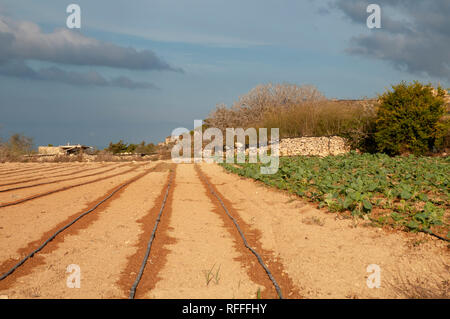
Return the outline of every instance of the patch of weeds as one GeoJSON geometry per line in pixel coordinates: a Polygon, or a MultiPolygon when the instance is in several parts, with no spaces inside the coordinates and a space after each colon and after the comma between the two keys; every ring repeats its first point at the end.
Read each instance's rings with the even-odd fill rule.
{"type": "Polygon", "coordinates": [[[314,224],[320,226],[324,226],[325,222],[325,219],[322,219],[318,217],[314,216],[310,217],[304,218],[302,220],[302,223],[309,225],[313,225],[314,224]]]}
{"type": "Polygon", "coordinates": [[[259,286],[256,294],[256,299],[262,299],[261,292],[261,288],[260,290],[259,286]]]}
{"type": "Polygon", "coordinates": [[[215,264],[208,270],[203,270],[203,274],[204,272],[206,286],[209,286],[210,282],[213,280],[216,285],[218,285],[220,280],[220,264],[219,266],[214,273],[215,264]]]}
{"type": "Polygon", "coordinates": [[[349,228],[356,228],[358,227],[359,223],[357,216],[353,216],[351,223],[349,226],[349,228]]]}
{"type": "Polygon", "coordinates": [[[412,246],[414,247],[418,247],[422,244],[425,243],[425,240],[415,240],[412,242],[412,246]]]}
{"type": "Polygon", "coordinates": [[[403,278],[397,278],[395,284],[391,285],[393,289],[399,297],[403,298],[414,299],[450,299],[450,281],[442,276],[441,275],[439,280],[431,281],[415,279],[403,278]]]}
{"type": "Polygon", "coordinates": [[[219,272],[220,274],[220,269],[221,265],[220,264],[215,274],[214,279],[215,284],[218,285],[220,280],[220,277],[219,272]]]}

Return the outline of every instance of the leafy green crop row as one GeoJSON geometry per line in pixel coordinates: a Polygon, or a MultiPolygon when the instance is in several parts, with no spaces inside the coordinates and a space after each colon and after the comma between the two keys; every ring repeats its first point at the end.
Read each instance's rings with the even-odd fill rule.
{"type": "Polygon", "coordinates": [[[438,232],[444,236],[450,237],[448,216],[449,208],[449,172],[450,158],[413,157],[392,157],[382,154],[359,154],[352,152],[345,155],[321,158],[315,157],[298,157],[280,158],[280,166],[278,172],[272,175],[260,175],[260,164],[243,164],[237,165],[221,164],[228,170],[237,174],[255,179],[314,201],[334,212],[350,211],[353,215],[369,217],[378,224],[388,224],[415,231],[438,232]]]}

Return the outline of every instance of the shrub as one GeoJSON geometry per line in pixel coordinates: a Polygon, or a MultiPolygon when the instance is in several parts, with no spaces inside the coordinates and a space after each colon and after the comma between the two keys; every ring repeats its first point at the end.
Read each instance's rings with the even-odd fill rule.
{"type": "Polygon", "coordinates": [[[110,143],[108,147],[104,150],[113,154],[128,153],[146,154],[145,155],[155,154],[154,153],[156,152],[156,148],[154,144],[152,143],[146,144],[145,140],[144,142],[143,140],[140,144],[131,144],[133,143],[128,144],[123,142],[123,140],[118,141],[120,142],[114,143],[110,143]]]}
{"type": "Polygon", "coordinates": [[[241,128],[255,127],[263,121],[266,113],[276,109],[279,112],[283,111],[288,107],[297,104],[325,100],[325,97],[313,86],[298,86],[294,84],[270,84],[259,85],[241,97],[233,104],[231,108],[228,108],[223,104],[218,105],[205,121],[206,125],[224,130],[228,127],[241,128]]]}
{"type": "Polygon", "coordinates": [[[127,152],[128,146],[127,144],[123,142],[123,140],[118,141],[120,142],[114,143],[110,142],[109,146],[105,150],[110,152],[114,154],[123,153],[127,152]]]}
{"type": "Polygon", "coordinates": [[[360,103],[353,101],[340,101],[322,100],[322,101],[298,103],[285,108],[282,112],[275,109],[266,112],[262,123],[262,127],[273,128],[279,127],[281,137],[316,136],[330,136],[335,135],[347,138],[354,148],[360,148],[368,137],[369,131],[372,129],[374,116],[374,105],[367,101],[360,103]]]}
{"type": "Polygon", "coordinates": [[[7,142],[0,142],[0,160],[4,161],[9,160],[16,160],[23,159],[23,155],[32,153],[33,149],[33,139],[22,134],[12,134],[7,142]]]}
{"type": "Polygon", "coordinates": [[[300,86],[289,84],[267,84],[258,86],[243,96],[229,108],[224,105],[219,105],[209,116],[205,121],[208,126],[214,127],[224,130],[228,127],[245,128],[253,127],[258,128],[279,128],[280,138],[304,136],[326,136],[337,135],[347,138],[353,147],[373,151],[373,144],[368,142],[374,137],[370,134],[373,130],[373,124],[375,116],[375,101],[371,100],[353,101],[337,101],[329,100],[313,86],[300,86]]]}
{"type": "Polygon", "coordinates": [[[94,160],[97,162],[114,162],[118,161],[118,158],[109,152],[105,150],[100,150],[96,155],[94,160]]]}
{"type": "Polygon", "coordinates": [[[142,141],[140,144],[136,145],[135,150],[136,153],[148,155],[154,154],[156,151],[156,146],[152,143],[148,143],[147,146],[145,141],[142,141]]]}
{"type": "Polygon", "coordinates": [[[446,112],[444,100],[445,92],[440,86],[436,91],[430,84],[424,85],[416,81],[410,84],[403,82],[392,87],[393,91],[388,91],[379,97],[380,101],[380,105],[378,109],[376,118],[375,139],[378,151],[384,152],[391,155],[395,155],[405,153],[412,153],[418,155],[433,151],[441,146],[448,127],[448,120],[442,122],[442,118],[446,112]]]}
{"type": "Polygon", "coordinates": [[[10,138],[8,144],[8,146],[10,150],[13,154],[21,155],[28,154],[32,151],[33,145],[33,139],[29,137],[27,137],[22,134],[13,134],[10,138]]]}

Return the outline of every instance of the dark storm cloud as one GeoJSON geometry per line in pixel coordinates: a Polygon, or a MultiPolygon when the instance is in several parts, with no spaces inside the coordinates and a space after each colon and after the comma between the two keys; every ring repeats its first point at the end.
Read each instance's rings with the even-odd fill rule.
{"type": "Polygon", "coordinates": [[[139,51],[130,47],[126,48],[110,43],[100,41],[96,39],[84,36],[78,32],[63,28],[58,29],[51,33],[43,33],[37,24],[26,21],[15,21],[7,17],[0,16],[0,49],[0,61],[13,57],[16,59],[21,59],[25,60],[29,59],[76,65],[90,65],[141,70],[157,70],[162,71],[166,70],[171,71],[182,72],[182,69],[173,67],[158,57],[151,51],[147,50],[139,51]]]}
{"type": "Polygon", "coordinates": [[[144,82],[136,82],[124,76],[122,76],[109,80],[98,73],[94,71],[83,73],[79,72],[65,71],[57,67],[52,67],[35,70],[28,66],[25,62],[16,60],[0,65],[0,75],[20,78],[25,79],[38,80],[62,83],[79,86],[91,86],[114,87],[118,87],[132,89],[154,89],[157,87],[152,84],[144,82]]]}
{"type": "Polygon", "coordinates": [[[183,70],[171,66],[156,56],[153,52],[148,50],[138,51],[132,47],[127,48],[90,38],[69,29],[58,29],[51,33],[43,33],[37,24],[26,21],[16,21],[0,15],[0,75],[36,80],[56,82],[80,86],[93,86],[118,87],[132,89],[148,89],[157,88],[153,84],[145,82],[138,82],[122,75],[113,79],[107,79],[95,71],[84,73],[80,72],[66,71],[58,67],[43,68],[36,70],[27,65],[26,60],[34,60],[52,62],[62,64],[98,66],[136,70],[150,70],[183,72],[183,70]]]}
{"type": "Polygon", "coordinates": [[[417,74],[427,74],[433,77],[450,80],[450,18],[450,1],[444,0],[425,1],[421,0],[381,0],[375,1],[353,0],[335,0],[331,6],[340,10],[353,22],[365,24],[369,14],[365,10],[370,3],[378,3],[381,8],[381,21],[382,29],[374,29],[351,39],[348,53],[356,54],[384,60],[393,64],[396,68],[417,74]]]}

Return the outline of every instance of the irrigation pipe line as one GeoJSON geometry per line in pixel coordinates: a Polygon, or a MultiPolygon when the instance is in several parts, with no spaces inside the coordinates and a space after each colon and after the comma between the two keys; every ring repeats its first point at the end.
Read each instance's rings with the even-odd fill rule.
{"type": "MultiPolygon", "coordinates": [[[[22,180],[24,179],[17,181],[17,180],[13,182],[8,182],[4,184],[1,184],[0,187],[8,186],[13,185],[31,182],[34,181],[49,178],[55,178],[73,175],[79,174],[80,173],[98,169],[101,168],[109,167],[111,165],[107,165],[103,167],[98,167],[86,169],[75,171],[70,171],[72,172],[56,175],[35,175],[37,176],[30,178],[32,179],[22,180]]],[[[122,167],[126,165],[122,165],[120,166],[116,166],[116,168],[122,167]]],[[[64,172],[67,170],[63,170],[59,172],[64,172]]],[[[49,172],[52,173],[54,172],[49,172]]]]}
{"type": "Polygon", "coordinates": [[[424,233],[435,237],[441,240],[448,242],[450,242],[450,239],[445,238],[434,233],[430,231],[423,230],[419,230],[419,231],[424,233]]]}
{"type": "MultiPolygon", "coordinates": [[[[434,233],[430,230],[427,230],[419,229],[418,232],[421,232],[437,238],[444,241],[449,242],[450,242],[450,239],[445,238],[439,235],[434,233]]],[[[373,222],[377,223],[379,222],[375,219],[369,217],[369,220],[373,222]]]]}
{"type": "Polygon", "coordinates": [[[95,210],[102,204],[111,198],[115,194],[120,190],[125,187],[147,174],[148,172],[140,175],[134,178],[123,184],[116,189],[112,192],[105,198],[99,202],[93,207],[87,211],[81,214],[76,218],[72,221],[58,230],[39,247],[24,258],[14,266],[7,272],[0,276],[0,281],[4,280],[7,277],[23,264],[30,258],[40,251],[51,241],[59,234],[72,225],[77,222],[81,218],[95,210]]]}
{"type": "Polygon", "coordinates": [[[268,275],[274,286],[280,299],[283,299],[282,293],[280,288],[275,279],[268,268],[263,261],[260,255],[251,247],[249,245],[242,231],[237,222],[232,216],[229,212],[219,195],[215,192],[211,185],[200,170],[198,170],[202,179],[204,180],[212,194],[217,198],[226,213],[231,220],[232,220],[241,236],[243,240],[245,246],[255,255],[258,260],[258,261],[264,269],[268,275]]]}
{"type": "Polygon", "coordinates": [[[102,177],[100,177],[97,179],[80,183],[63,187],[58,189],[52,190],[48,192],[37,194],[30,197],[24,198],[14,202],[4,203],[6,204],[0,204],[0,208],[1,208],[18,205],[19,204],[39,198],[54,194],[60,192],[64,191],[77,187],[88,185],[96,182],[103,181],[110,178],[126,174],[127,173],[134,171],[138,168],[144,166],[144,164],[137,167],[135,167],[125,171],[102,177]]]}
{"type": "Polygon", "coordinates": [[[168,197],[170,187],[171,187],[173,176],[173,174],[171,174],[167,188],[165,194],[159,213],[157,218],[150,238],[148,242],[147,247],[146,253],[140,268],[140,270],[135,281],[130,290],[129,299],[134,299],[134,298],[138,284],[139,284],[141,279],[150,254],[152,244],[155,237],[156,230],[161,219],[162,214],[168,197]]]}
{"type": "MultiPolygon", "coordinates": [[[[119,167],[115,167],[117,168],[109,168],[105,170],[99,172],[93,173],[86,175],[72,177],[58,180],[54,181],[48,181],[30,185],[22,186],[15,187],[6,189],[0,190],[0,193],[9,192],[22,189],[31,188],[39,186],[53,184],[68,181],[70,181],[83,178],[90,177],[98,175],[109,172],[114,170],[119,167]]],[[[75,175],[78,173],[74,172],[76,173],[71,173],[71,175],[75,175]]],[[[51,176],[48,178],[52,178],[51,176]]]]}
{"type": "Polygon", "coordinates": [[[23,175],[23,173],[27,173],[27,175],[29,171],[34,171],[30,173],[38,173],[50,171],[55,170],[62,171],[70,169],[76,168],[74,164],[72,166],[61,169],[61,167],[54,167],[48,166],[37,168],[39,169],[34,168],[22,169],[23,170],[18,169],[13,171],[9,169],[7,169],[4,171],[0,172],[1,177],[9,177],[9,175],[15,175],[13,174],[23,175]]]}

